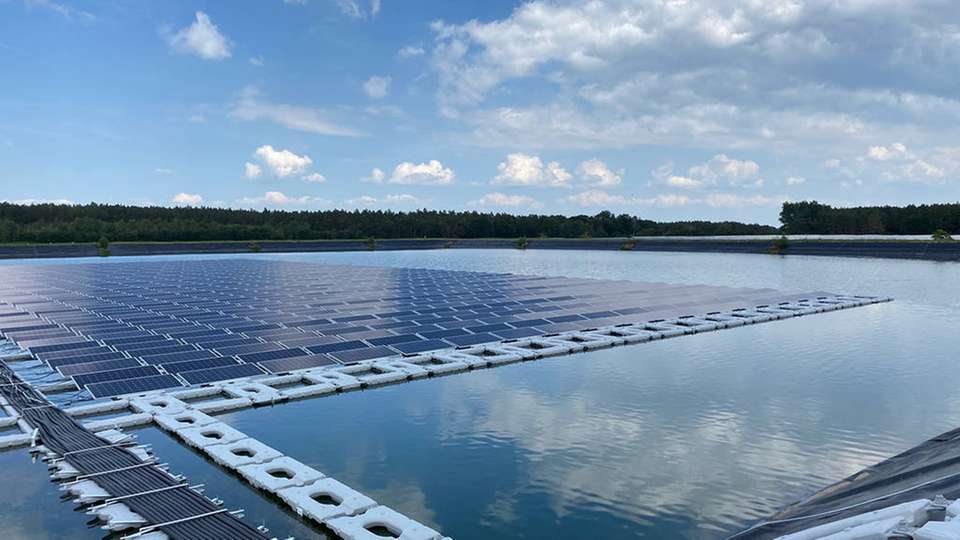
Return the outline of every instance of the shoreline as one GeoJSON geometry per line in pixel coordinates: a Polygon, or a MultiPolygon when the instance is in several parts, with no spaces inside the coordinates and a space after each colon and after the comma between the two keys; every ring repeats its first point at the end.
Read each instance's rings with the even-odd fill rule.
{"type": "MultiPolygon", "coordinates": [[[[517,239],[507,238],[488,239],[381,239],[373,241],[373,245],[367,240],[255,241],[143,242],[118,242],[109,244],[110,256],[139,256],[152,255],[310,252],[423,250],[442,249],[520,249],[517,239]],[[260,248],[251,250],[251,242],[260,248]]],[[[656,238],[528,239],[523,249],[606,250],[636,251],[771,254],[771,240],[746,237],[742,239],[702,239],[659,237],[656,238]]],[[[793,255],[889,258],[940,261],[960,261],[960,242],[940,242],[905,239],[889,240],[828,239],[824,240],[790,240],[787,247],[775,255],[793,255]]],[[[0,245],[0,259],[95,257],[100,255],[95,243],[74,243],[70,244],[14,244],[0,245]]]]}

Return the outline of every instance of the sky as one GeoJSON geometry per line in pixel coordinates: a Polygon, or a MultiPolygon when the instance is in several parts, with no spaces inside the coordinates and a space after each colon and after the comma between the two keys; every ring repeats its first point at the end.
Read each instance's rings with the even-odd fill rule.
{"type": "Polygon", "coordinates": [[[0,0],[0,201],[47,201],[323,210],[332,208],[437,209],[530,213],[591,214],[606,210],[660,220],[725,219],[775,224],[783,200],[815,200],[839,206],[960,201],[960,13],[953,0],[592,0],[584,1],[408,0],[0,0]]]}

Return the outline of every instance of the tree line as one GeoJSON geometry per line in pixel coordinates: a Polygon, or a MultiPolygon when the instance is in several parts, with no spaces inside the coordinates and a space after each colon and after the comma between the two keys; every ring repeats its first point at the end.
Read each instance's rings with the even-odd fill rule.
{"type": "Polygon", "coordinates": [[[50,204],[22,205],[0,202],[0,242],[48,243],[53,242],[96,242],[103,238],[112,241],[205,241],[298,240],[377,238],[483,238],[554,237],[558,238],[696,235],[735,235],[776,233],[775,227],[756,224],[698,221],[658,222],[626,214],[615,214],[605,211],[592,216],[535,215],[421,210],[410,212],[397,212],[386,210],[338,210],[316,211],[246,210],[199,207],[145,207],[109,204],[66,205],[50,204]]]}
{"type": "Polygon", "coordinates": [[[781,227],[728,221],[722,222],[696,221],[659,222],[630,215],[604,211],[591,216],[536,215],[420,210],[406,213],[383,210],[337,210],[315,211],[247,210],[199,207],[147,207],[107,204],[67,205],[50,204],[22,205],[0,202],[0,243],[96,242],[104,238],[110,241],[208,241],[301,240],[376,238],[567,238],[590,237],[752,235],[763,234],[911,234],[928,235],[939,229],[955,233],[960,231],[960,203],[924,205],[838,208],[812,201],[784,203],[780,215],[781,227]]]}
{"type": "Polygon", "coordinates": [[[960,232],[960,203],[944,204],[910,205],[904,207],[880,206],[837,208],[814,201],[784,203],[780,215],[782,231],[787,234],[878,234],[901,235],[930,235],[938,230],[954,233],[960,232]]]}

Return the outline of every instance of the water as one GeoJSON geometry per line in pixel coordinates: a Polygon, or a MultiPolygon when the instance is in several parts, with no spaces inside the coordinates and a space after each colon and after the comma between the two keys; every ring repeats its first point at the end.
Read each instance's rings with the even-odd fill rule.
{"type": "MultiPolygon", "coordinates": [[[[960,318],[960,265],[922,261],[639,252],[453,251],[264,255],[285,259],[527,273],[889,295],[897,299],[891,303],[455,375],[365,391],[230,413],[220,418],[288,454],[458,539],[521,538],[720,538],[821,487],[960,424],[960,371],[955,368],[960,318]]],[[[100,537],[82,528],[85,517],[56,501],[56,486],[48,483],[42,465],[29,465],[22,451],[0,454],[3,477],[17,482],[18,492],[0,496],[0,530],[9,538],[100,537]]],[[[245,507],[252,523],[266,523],[274,534],[311,537],[320,533],[153,428],[138,431],[141,440],[152,443],[161,459],[234,507],[245,507]]]]}

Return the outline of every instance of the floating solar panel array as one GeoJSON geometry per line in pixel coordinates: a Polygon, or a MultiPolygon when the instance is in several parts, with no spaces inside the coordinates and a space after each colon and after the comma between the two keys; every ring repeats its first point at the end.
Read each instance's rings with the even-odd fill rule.
{"type": "Polygon", "coordinates": [[[239,259],[0,267],[0,333],[97,398],[382,358],[621,324],[643,322],[796,300],[823,293],[788,295],[774,290],[582,279],[426,269],[338,266],[282,261],[239,259]]]}

